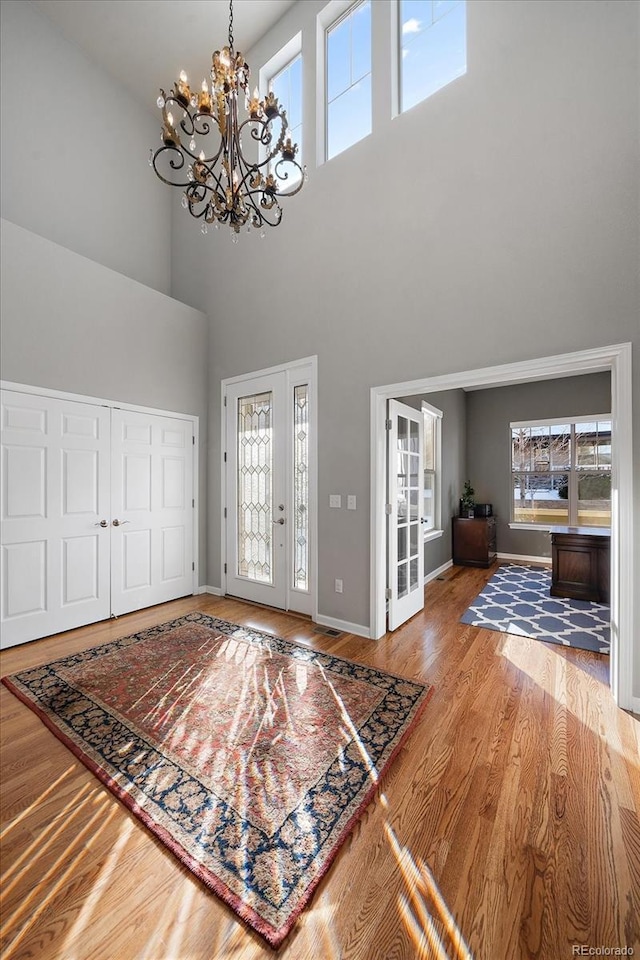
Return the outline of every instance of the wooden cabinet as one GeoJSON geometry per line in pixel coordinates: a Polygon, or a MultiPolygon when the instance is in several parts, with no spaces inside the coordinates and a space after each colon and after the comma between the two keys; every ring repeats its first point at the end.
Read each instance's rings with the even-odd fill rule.
{"type": "Polygon", "coordinates": [[[459,565],[486,567],[490,566],[496,559],[496,525],[494,517],[482,518],[466,518],[454,517],[452,521],[453,563],[459,565]]]}
{"type": "Polygon", "coordinates": [[[609,529],[570,527],[558,527],[550,528],[552,540],[552,585],[550,591],[552,596],[608,603],[610,594],[610,533],[609,529]]]}

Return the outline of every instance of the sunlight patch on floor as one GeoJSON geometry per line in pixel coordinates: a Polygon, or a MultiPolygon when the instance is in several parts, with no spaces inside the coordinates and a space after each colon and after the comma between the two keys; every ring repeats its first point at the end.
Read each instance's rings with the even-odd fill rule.
{"type": "MultiPolygon", "coordinates": [[[[5,956],[9,957],[71,878],[77,873],[80,862],[91,852],[85,842],[89,837],[94,839],[106,829],[118,812],[115,805],[107,812],[112,800],[102,794],[101,788],[96,788],[78,804],[77,797],[72,801],[74,813],[66,818],[62,826],[66,829],[77,816],[80,810],[98,797],[99,801],[96,811],[69,844],[42,875],[39,869],[40,863],[39,850],[35,849],[28,865],[21,871],[21,875],[32,869],[37,878],[32,887],[32,894],[24,899],[11,915],[3,918],[3,927],[5,932],[17,927],[22,918],[26,917],[25,922],[12,941],[5,956]],[[46,896],[36,903],[37,891],[44,888],[48,890],[46,896]],[[58,878],[48,887],[49,881],[53,881],[54,877],[58,878]],[[66,863],[66,869],[62,869],[66,863]]],[[[78,793],[78,797],[86,791],[82,790],[78,793]]]]}
{"type": "Polygon", "coordinates": [[[427,864],[421,859],[416,863],[409,849],[401,845],[388,819],[385,823],[385,830],[389,844],[397,862],[407,888],[408,895],[401,892],[398,897],[398,910],[417,951],[416,957],[432,960],[473,960],[470,950],[427,864]],[[450,946],[446,946],[437,927],[443,931],[450,946]]]}
{"type": "MultiPolygon", "coordinates": [[[[81,941],[85,940],[92,916],[100,900],[116,869],[120,864],[120,858],[134,829],[133,821],[126,820],[120,829],[115,843],[111,849],[98,877],[93,884],[86,898],[83,902],[81,910],[73,923],[65,940],[63,955],[71,957],[74,946],[81,946],[81,941]]],[[[96,842],[93,836],[87,845],[89,848],[96,842]]],[[[112,816],[116,814],[114,809],[112,816]]]]}
{"type": "Polygon", "coordinates": [[[0,833],[0,840],[6,839],[10,832],[18,826],[24,819],[30,815],[34,808],[41,804],[58,789],[61,784],[69,775],[75,771],[76,765],[74,764],[69,767],[52,783],[44,790],[42,794],[19,815],[13,819],[7,825],[0,833]]]}

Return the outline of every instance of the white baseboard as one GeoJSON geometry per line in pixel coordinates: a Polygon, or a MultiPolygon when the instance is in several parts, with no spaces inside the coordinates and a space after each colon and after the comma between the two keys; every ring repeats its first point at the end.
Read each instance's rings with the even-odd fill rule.
{"type": "MultiPolygon", "coordinates": [[[[371,635],[369,627],[345,621],[335,618],[318,615],[315,621],[321,625],[331,627],[340,631],[354,634],[369,639],[371,635]]],[[[208,585],[200,585],[196,591],[197,595],[206,594],[217,596],[224,596],[222,588],[208,585]]]]}
{"type": "Polygon", "coordinates": [[[451,559],[446,562],[440,566],[429,573],[425,575],[424,580],[425,585],[438,577],[448,569],[452,567],[453,562],[451,559]]]}
{"type": "Polygon", "coordinates": [[[551,566],[551,558],[549,557],[536,556],[518,555],[502,553],[498,552],[496,557],[500,560],[517,561],[525,563],[534,563],[546,566],[551,566]]]}
{"type": "Polygon", "coordinates": [[[640,697],[632,695],[631,700],[631,704],[630,708],[632,712],[640,716],[640,697]]]}
{"type": "Polygon", "coordinates": [[[318,614],[315,622],[323,626],[327,626],[343,632],[347,632],[370,640],[371,635],[369,627],[318,614]]]}

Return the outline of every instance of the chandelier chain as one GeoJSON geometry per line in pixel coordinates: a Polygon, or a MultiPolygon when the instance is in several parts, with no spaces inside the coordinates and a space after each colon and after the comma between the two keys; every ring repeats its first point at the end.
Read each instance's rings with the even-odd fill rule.
{"type": "Polygon", "coordinates": [[[233,26],[233,0],[230,0],[229,7],[229,25],[228,40],[230,49],[233,50],[234,49],[233,26]]]}

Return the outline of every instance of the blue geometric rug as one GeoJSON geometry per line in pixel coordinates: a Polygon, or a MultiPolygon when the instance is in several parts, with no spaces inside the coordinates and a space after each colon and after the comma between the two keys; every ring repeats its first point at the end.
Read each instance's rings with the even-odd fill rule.
{"type": "Polygon", "coordinates": [[[460,622],[498,631],[606,654],[610,653],[610,610],[608,605],[587,601],[551,597],[549,593],[551,582],[551,570],[519,565],[505,565],[500,567],[461,618],[460,622]]]}

